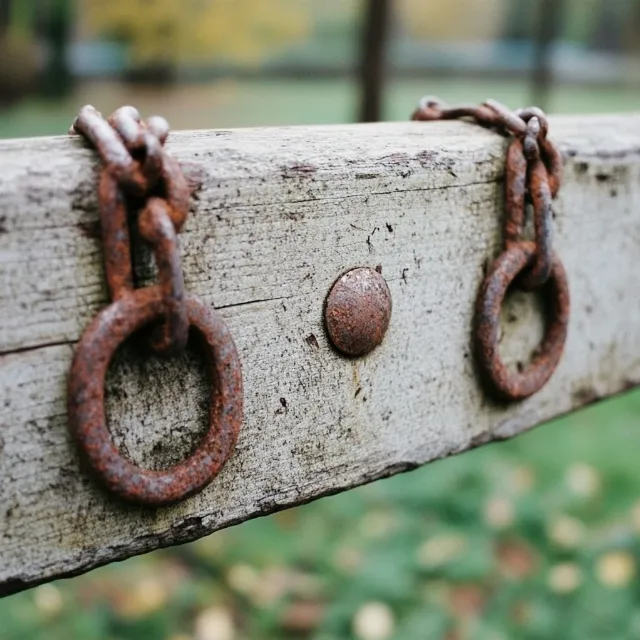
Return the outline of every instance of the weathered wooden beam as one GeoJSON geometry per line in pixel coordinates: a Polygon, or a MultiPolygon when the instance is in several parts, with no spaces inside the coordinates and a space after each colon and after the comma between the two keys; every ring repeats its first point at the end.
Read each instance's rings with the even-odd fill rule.
{"type": "MultiPolygon", "coordinates": [[[[148,509],[126,505],[109,496],[82,471],[66,429],[65,386],[74,344],[93,315],[107,303],[96,207],[97,159],[81,140],[64,137],[0,142],[0,586],[6,594],[52,578],[80,573],[102,564],[208,534],[216,529],[412,468],[493,440],[508,438],[553,417],[640,383],[640,116],[552,118],[551,132],[566,156],[566,181],[555,209],[556,246],[570,277],[573,307],[565,357],[550,383],[529,401],[505,406],[488,399],[476,375],[470,338],[473,306],[485,265],[500,252],[505,139],[465,123],[419,123],[176,133],[168,145],[198,186],[181,246],[187,289],[221,310],[236,340],[244,370],[246,418],[234,456],[218,478],[201,494],[170,508],[148,509]],[[381,266],[393,295],[391,328],[381,347],[365,358],[348,361],[329,348],[322,324],[323,301],[333,281],[347,269],[360,265],[381,266]]],[[[137,464],[159,469],[186,457],[205,428],[206,386],[197,352],[174,361],[149,360],[127,349],[113,366],[107,392],[110,423],[117,443],[137,464]]],[[[543,326],[531,295],[514,294],[504,315],[503,357],[514,363],[529,357],[543,326]]]]}

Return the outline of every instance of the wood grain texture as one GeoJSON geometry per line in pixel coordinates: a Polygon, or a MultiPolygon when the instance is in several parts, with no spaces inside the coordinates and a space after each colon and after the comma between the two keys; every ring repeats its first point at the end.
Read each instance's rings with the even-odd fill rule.
{"type": "MultiPolygon", "coordinates": [[[[0,589],[6,593],[163,546],[194,539],[231,524],[412,468],[495,439],[508,438],[558,415],[640,383],[640,116],[552,118],[551,131],[566,157],[566,181],[555,209],[556,246],[570,277],[573,308],[566,352],[558,371],[543,391],[523,403],[503,407],[487,398],[476,376],[470,338],[473,308],[484,266],[500,252],[505,139],[465,123],[421,123],[176,133],[168,148],[183,164],[196,187],[192,212],[181,239],[187,289],[221,310],[234,336],[243,362],[246,416],[235,455],[217,479],[202,493],[172,508],[146,509],[123,504],[105,493],[81,468],[66,429],[65,388],[73,347],[92,316],[107,303],[96,207],[97,160],[80,139],[56,138],[0,142],[0,589]],[[385,342],[369,356],[354,361],[340,357],[329,347],[322,325],[323,301],[335,279],[351,267],[380,265],[393,295],[393,316],[385,342]]],[[[191,351],[173,362],[145,358],[129,346],[116,358],[108,382],[108,414],[114,438],[125,454],[140,465],[159,469],[187,456],[206,427],[206,386],[200,354],[191,351]]],[[[504,311],[502,353],[513,365],[531,355],[543,325],[535,296],[515,293],[504,311]]],[[[140,251],[138,272],[147,280],[153,276],[149,256],[140,251]]]]}

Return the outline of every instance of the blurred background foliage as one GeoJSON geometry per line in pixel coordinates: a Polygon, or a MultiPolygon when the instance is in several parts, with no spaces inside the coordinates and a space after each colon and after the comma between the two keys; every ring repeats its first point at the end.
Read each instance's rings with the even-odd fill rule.
{"type": "Polygon", "coordinates": [[[252,63],[259,62],[264,55],[273,53],[308,36],[311,23],[309,8],[297,0],[237,0],[222,2],[204,2],[200,0],[187,0],[179,3],[174,0],[157,0],[151,4],[148,0],[84,0],[80,6],[86,10],[87,26],[96,33],[126,44],[132,63],[152,65],[162,63],[173,65],[186,62],[207,61],[213,58],[235,60],[252,63]]]}
{"type": "Polygon", "coordinates": [[[632,640],[640,637],[640,500],[637,452],[640,445],[640,394],[633,393],[539,428],[510,442],[485,447],[402,475],[216,533],[195,543],[160,551],[97,570],[78,578],[45,585],[0,601],[0,637],[4,640],[252,640],[309,638],[315,640],[516,640],[632,640]]]}
{"type": "MultiPolygon", "coordinates": [[[[633,392],[538,429],[511,442],[491,446],[343,494],[219,532],[203,540],[112,565],[73,580],[56,582],[0,601],[0,640],[247,640],[310,638],[314,640],[508,640],[628,640],[640,638],[640,480],[636,453],[640,448],[640,395],[633,392]]],[[[0,0],[0,137],[65,133],[80,105],[90,102],[104,112],[132,102],[146,115],[159,111],[177,128],[348,122],[355,118],[362,93],[360,77],[364,0],[0,0]]],[[[438,94],[450,102],[477,102],[490,96],[516,107],[529,103],[535,90],[538,31],[554,23],[548,48],[551,82],[544,106],[555,112],[637,111],[640,94],[640,0],[393,0],[384,85],[383,118],[404,120],[422,93],[438,94]]]]}

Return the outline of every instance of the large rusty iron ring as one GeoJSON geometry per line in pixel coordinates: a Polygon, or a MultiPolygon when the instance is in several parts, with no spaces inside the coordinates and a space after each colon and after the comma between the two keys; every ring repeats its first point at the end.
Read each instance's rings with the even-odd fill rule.
{"type": "Polygon", "coordinates": [[[161,471],[144,470],[124,458],[115,445],[107,425],[104,404],[104,386],[108,366],[117,348],[132,334],[162,316],[164,305],[163,295],[158,285],[129,292],[101,311],[85,331],[77,347],[71,369],[68,392],[69,426],[83,456],[102,482],[112,491],[128,501],[155,506],[173,503],[202,489],[217,475],[233,451],[243,416],[243,387],[240,361],[231,335],[219,314],[192,296],[185,297],[190,326],[201,336],[211,380],[210,428],[195,452],[182,463],[161,471]]]}
{"type": "Polygon", "coordinates": [[[561,359],[567,334],[570,309],[569,287],[566,273],[558,257],[554,253],[550,277],[541,291],[551,303],[544,337],[532,361],[521,371],[516,372],[508,369],[499,355],[499,337],[500,313],[507,290],[521,272],[532,265],[536,258],[536,245],[531,242],[522,242],[510,246],[492,265],[481,287],[476,307],[475,326],[475,337],[479,364],[500,394],[506,398],[513,400],[524,399],[536,393],[550,378],[561,359]]]}

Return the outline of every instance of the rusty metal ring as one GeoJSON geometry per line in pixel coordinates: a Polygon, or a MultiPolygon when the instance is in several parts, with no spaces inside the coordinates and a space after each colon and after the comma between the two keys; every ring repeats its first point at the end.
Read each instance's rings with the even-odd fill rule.
{"type": "Polygon", "coordinates": [[[210,428],[197,449],[188,459],[169,469],[160,471],[144,470],[125,459],[115,446],[107,425],[104,406],[104,385],[108,366],[116,349],[131,335],[160,316],[163,311],[163,296],[157,286],[131,292],[102,310],[85,331],[76,349],[71,370],[68,391],[69,427],[82,455],[99,478],[109,489],[124,499],[136,503],[156,506],[173,503],[199,491],[217,475],[233,451],[243,416],[243,395],[241,366],[232,337],[219,314],[191,295],[186,298],[189,322],[201,337],[206,352],[211,381],[210,428]]]}
{"type": "Polygon", "coordinates": [[[544,337],[531,363],[520,372],[511,372],[500,358],[498,341],[501,309],[508,288],[522,271],[533,264],[536,254],[535,243],[523,242],[511,247],[501,254],[493,264],[483,283],[477,300],[474,331],[478,361],[497,391],[508,400],[520,400],[528,397],[539,391],[550,378],[559,363],[567,336],[570,307],[569,287],[566,273],[558,257],[554,255],[551,275],[547,283],[541,290],[550,300],[551,306],[544,337]]]}

